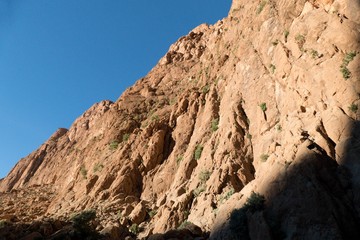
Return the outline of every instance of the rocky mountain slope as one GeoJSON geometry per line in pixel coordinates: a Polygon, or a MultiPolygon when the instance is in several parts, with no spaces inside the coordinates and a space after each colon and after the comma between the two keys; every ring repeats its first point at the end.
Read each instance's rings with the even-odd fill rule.
{"type": "MultiPolygon", "coordinates": [[[[205,24],[198,27],[172,45],[169,51],[149,73],[124,92],[116,102],[104,101],[94,105],[74,122],[70,129],[59,129],[39,149],[20,161],[0,184],[0,190],[4,195],[38,186],[44,186],[51,191],[51,198],[47,196],[46,213],[40,210],[37,217],[68,218],[72,213],[92,209],[97,213],[99,231],[107,226],[126,226],[140,238],[187,225],[191,222],[210,234],[210,239],[360,239],[360,163],[358,159],[360,148],[359,112],[360,48],[360,2],[355,0],[289,1],[253,1],[234,0],[228,17],[211,26],[205,24]]],[[[4,214],[15,207],[3,204],[0,208],[4,214]]],[[[166,239],[160,233],[151,239],[166,239]]],[[[15,206],[23,211],[28,211],[19,205],[15,206]]]]}

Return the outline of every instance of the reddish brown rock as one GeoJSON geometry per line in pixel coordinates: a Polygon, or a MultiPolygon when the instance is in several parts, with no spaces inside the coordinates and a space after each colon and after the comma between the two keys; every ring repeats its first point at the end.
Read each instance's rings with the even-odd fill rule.
{"type": "Polygon", "coordinates": [[[265,196],[266,202],[263,210],[245,214],[248,225],[246,234],[253,239],[271,236],[276,240],[285,234],[287,238],[312,239],[360,239],[357,229],[360,217],[359,111],[360,45],[360,7],[357,1],[255,1],[233,0],[229,16],[212,25],[202,24],[170,46],[169,51],[149,73],[124,92],[116,102],[103,101],[94,105],[75,121],[69,130],[60,129],[37,150],[19,162],[5,179],[0,180],[1,214],[15,216],[21,221],[30,222],[46,216],[67,220],[72,213],[90,209],[96,209],[98,230],[119,221],[129,227],[136,222],[133,231],[144,237],[150,234],[161,234],[178,228],[183,222],[192,222],[206,232],[211,231],[212,239],[223,239],[232,234],[228,218],[234,210],[242,208],[253,191],[265,196]]]}

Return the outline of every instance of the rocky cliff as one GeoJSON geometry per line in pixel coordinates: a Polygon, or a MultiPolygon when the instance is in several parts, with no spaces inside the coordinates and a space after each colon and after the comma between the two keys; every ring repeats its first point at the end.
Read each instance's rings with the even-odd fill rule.
{"type": "MultiPolygon", "coordinates": [[[[36,214],[32,210],[23,218],[29,221],[44,217],[67,218],[71,213],[91,209],[97,210],[99,230],[109,225],[136,226],[139,238],[168,231],[192,223],[215,239],[360,239],[360,211],[360,132],[358,118],[360,67],[360,2],[355,0],[289,1],[252,1],[234,0],[228,17],[211,26],[205,24],[198,27],[172,45],[167,53],[149,73],[124,92],[116,102],[104,101],[94,105],[74,122],[70,129],[59,129],[39,149],[20,161],[0,184],[0,189],[4,195],[27,189],[47,189],[46,206],[41,199],[30,200],[47,207],[36,214]]],[[[3,216],[13,213],[14,205],[7,205],[8,201],[2,201],[3,216]]],[[[165,235],[158,234],[156,239],[166,239],[165,235]]],[[[26,204],[16,210],[26,211],[26,204]]]]}

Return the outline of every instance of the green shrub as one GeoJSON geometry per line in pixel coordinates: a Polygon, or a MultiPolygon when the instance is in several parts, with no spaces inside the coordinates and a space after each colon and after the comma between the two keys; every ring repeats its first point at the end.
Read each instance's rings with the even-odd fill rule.
{"type": "Polygon", "coordinates": [[[118,148],[119,142],[116,140],[112,140],[114,141],[110,142],[109,146],[110,150],[114,150],[118,148]]]}
{"type": "Polygon", "coordinates": [[[80,172],[83,178],[86,179],[87,179],[87,171],[84,165],[83,164],[80,168],[80,172]]]}
{"type": "Polygon", "coordinates": [[[249,235],[248,226],[247,214],[252,214],[256,212],[256,211],[260,211],[264,209],[265,205],[265,200],[264,196],[254,192],[252,192],[250,196],[247,200],[243,207],[239,209],[235,209],[231,214],[230,217],[229,226],[232,233],[240,239],[250,239],[249,235]]]}
{"type": "Polygon", "coordinates": [[[257,9],[256,13],[259,14],[262,12],[267,3],[267,1],[264,1],[260,2],[260,3],[257,9]]]}
{"type": "Polygon", "coordinates": [[[288,32],[290,31],[286,30],[284,32],[285,42],[287,42],[288,37],[290,33],[288,32]]]}
{"type": "Polygon", "coordinates": [[[195,150],[194,155],[195,160],[201,159],[200,158],[203,150],[203,146],[201,145],[197,145],[195,150]]]}
{"type": "Polygon", "coordinates": [[[279,40],[277,39],[271,43],[273,46],[277,46],[279,42],[279,40]]]}
{"type": "Polygon", "coordinates": [[[74,225],[76,226],[81,225],[79,226],[87,225],[88,223],[96,218],[96,211],[92,209],[88,210],[85,210],[79,213],[72,216],[70,220],[73,224],[74,225]]]}
{"type": "Polygon", "coordinates": [[[265,205],[265,197],[262,195],[258,193],[252,192],[250,196],[247,200],[245,204],[244,203],[244,208],[248,209],[249,211],[253,213],[257,211],[263,210],[265,205]]]}
{"type": "Polygon", "coordinates": [[[201,171],[199,175],[199,179],[201,183],[204,183],[210,178],[211,172],[207,170],[202,170],[204,171],[201,171]]]}
{"type": "Polygon", "coordinates": [[[276,69],[276,66],[272,64],[270,64],[269,67],[272,74],[274,74],[276,69]]]}
{"type": "Polygon", "coordinates": [[[235,189],[233,188],[231,188],[228,192],[224,193],[220,196],[220,200],[219,198],[220,203],[222,203],[227,200],[235,193],[235,189]]]}
{"type": "Polygon", "coordinates": [[[348,70],[347,66],[343,66],[343,64],[340,68],[340,72],[342,73],[344,79],[346,80],[350,78],[351,77],[351,73],[349,69],[348,70]]]}
{"type": "Polygon", "coordinates": [[[314,59],[319,58],[320,55],[319,55],[318,51],[317,51],[313,49],[311,49],[310,53],[312,58],[314,59]]]}
{"type": "Polygon", "coordinates": [[[250,133],[246,133],[246,138],[247,138],[251,140],[252,139],[252,135],[250,133]]]}
{"type": "Polygon", "coordinates": [[[96,163],[93,168],[93,172],[95,173],[99,171],[103,171],[102,170],[104,167],[104,165],[99,163],[96,163]]]}
{"type": "Polygon", "coordinates": [[[151,116],[151,120],[156,122],[159,121],[160,118],[159,117],[157,114],[155,114],[151,116]]]}
{"type": "Polygon", "coordinates": [[[262,162],[266,162],[269,157],[269,155],[267,154],[262,154],[260,155],[260,159],[262,162]]]}
{"type": "Polygon", "coordinates": [[[358,110],[358,105],[353,103],[348,107],[349,111],[350,111],[354,113],[356,113],[358,110]]]}
{"type": "Polygon", "coordinates": [[[298,45],[298,46],[301,51],[305,50],[304,49],[303,47],[306,41],[305,36],[301,34],[297,34],[295,37],[295,40],[298,45]]]}
{"type": "Polygon", "coordinates": [[[210,85],[206,84],[208,85],[205,85],[202,89],[202,93],[207,94],[210,90],[210,85]]]}
{"type": "Polygon", "coordinates": [[[153,218],[157,213],[157,211],[155,210],[150,210],[152,211],[148,212],[150,218],[153,218]]]}
{"type": "Polygon", "coordinates": [[[181,164],[180,163],[183,159],[183,155],[181,155],[177,157],[176,160],[177,165],[181,164]]]}
{"type": "Polygon", "coordinates": [[[214,132],[218,130],[219,118],[215,118],[217,119],[213,119],[211,123],[211,131],[214,132]]]}
{"type": "Polygon", "coordinates": [[[130,232],[136,235],[140,232],[139,226],[138,225],[134,223],[134,224],[131,225],[129,229],[130,232]]]}
{"type": "Polygon", "coordinates": [[[356,52],[350,52],[346,54],[343,60],[343,62],[346,66],[347,65],[355,58],[356,54],[356,52]]]}
{"type": "Polygon", "coordinates": [[[267,111],[267,106],[265,102],[263,102],[259,104],[259,106],[263,112],[267,111]]]}
{"type": "MultiPolygon", "coordinates": [[[[96,211],[94,210],[86,210],[82,212],[74,215],[70,218],[70,220],[75,230],[76,235],[81,238],[81,236],[83,240],[85,237],[94,236],[94,237],[97,235],[96,234],[95,230],[91,228],[90,222],[96,218],[96,211]]],[[[93,239],[97,239],[95,238],[93,238],[93,239]]]]}
{"type": "Polygon", "coordinates": [[[122,138],[122,142],[127,142],[129,140],[130,134],[127,133],[123,135],[122,138]]]}
{"type": "Polygon", "coordinates": [[[346,80],[350,78],[351,77],[351,73],[349,69],[347,67],[350,62],[355,58],[356,54],[356,52],[350,52],[344,55],[343,61],[340,67],[340,71],[342,74],[344,79],[346,80]]]}
{"type": "Polygon", "coordinates": [[[193,223],[190,223],[192,222],[185,220],[187,221],[182,222],[178,228],[180,231],[180,229],[184,229],[193,223]]]}

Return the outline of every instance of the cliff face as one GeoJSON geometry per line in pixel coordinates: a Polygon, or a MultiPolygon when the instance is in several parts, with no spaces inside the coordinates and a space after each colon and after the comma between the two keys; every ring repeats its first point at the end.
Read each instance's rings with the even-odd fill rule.
{"type": "Polygon", "coordinates": [[[228,17],[211,26],[201,25],[172,45],[169,51],[149,73],[124,92],[116,102],[104,101],[96,104],[75,121],[69,130],[60,129],[36,151],[20,161],[0,184],[0,190],[4,192],[35,186],[46,186],[54,191],[45,216],[68,216],[71,212],[95,208],[103,225],[119,221],[124,225],[139,224],[143,230],[140,236],[162,232],[176,228],[186,220],[201,227],[203,231],[211,231],[212,239],[230,239],[245,233],[245,238],[258,239],[280,238],[299,239],[347,239],[359,237],[360,197],[359,127],[358,116],[360,68],[360,2],[354,1],[249,1],[234,0],[228,17]],[[242,208],[252,191],[265,196],[265,205],[253,211],[233,211],[242,208]],[[244,220],[245,230],[238,226],[244,220]]]}

